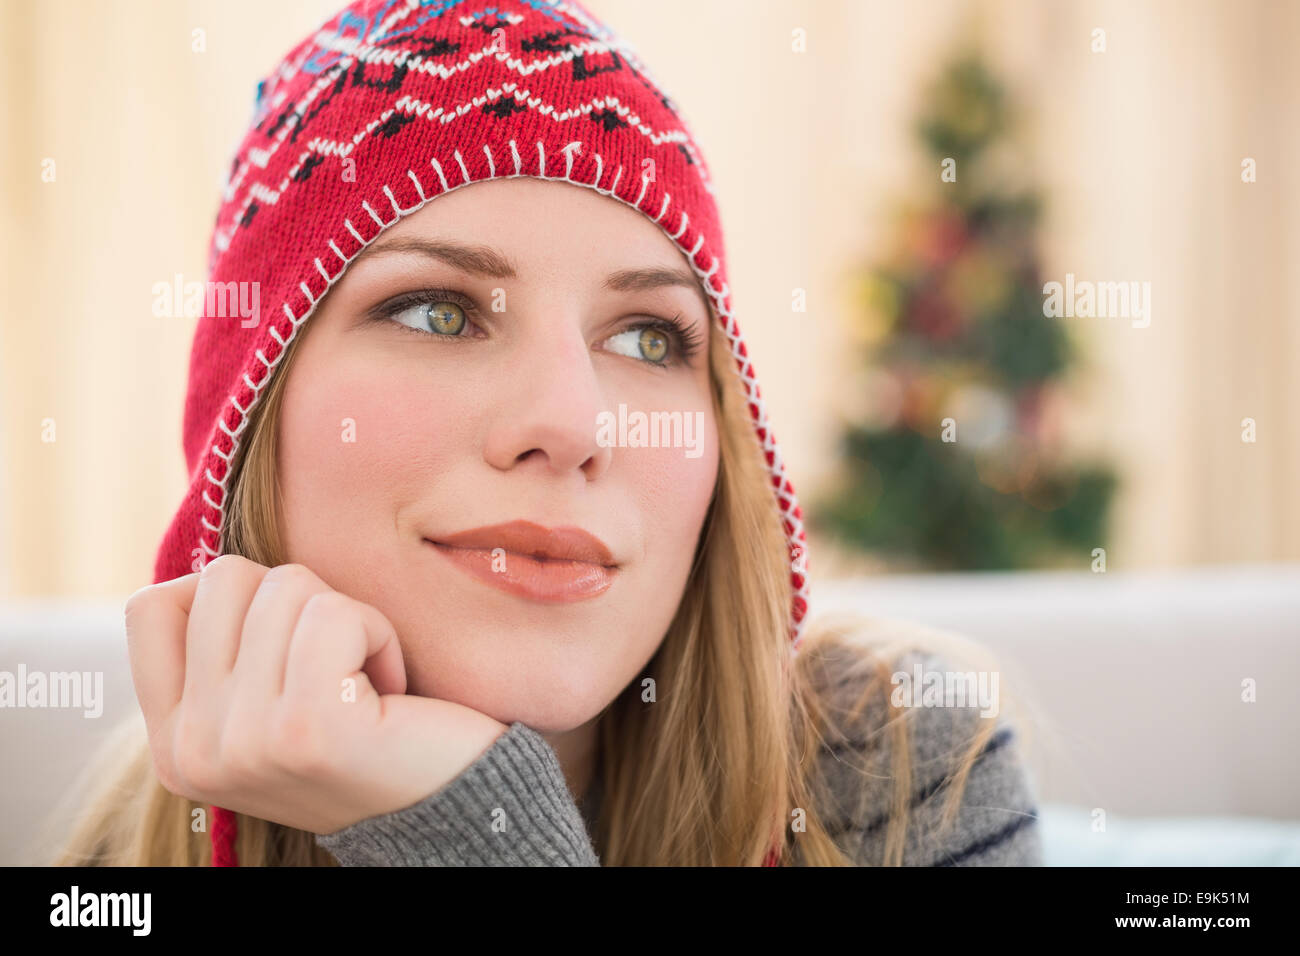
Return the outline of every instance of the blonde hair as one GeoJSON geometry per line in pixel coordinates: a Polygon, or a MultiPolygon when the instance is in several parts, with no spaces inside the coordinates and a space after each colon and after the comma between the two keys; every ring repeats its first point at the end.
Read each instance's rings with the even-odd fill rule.
{"type": "MultiPolygon", "coordinates": [[[[888,697],[894,659],[906,649],[932,645],[944,635],[857,617],[810,625],[792,662],[789,649],[790,560],[766,467],[725,337],[714,318],[709,371],[720,439],[719,474],[685,591],[661,645],[646,667],[602,713],[599,727],[601,803],[592,838],[602,865],[760,865],[771,846],[780,843],[782,864],[854,865],[823,827],[817,811],[823,791],[816,757],[827,736],[843,736],[872,702],[887,715],[872,734],[888,736],[893,781],[883,863],[901,865],[912,791],[907,726],[888,697]],[[843,713],[827,704],[827,685],[860,678],[863,690],[855,705],[843,713]],[[654,677],[660,699],[650,707],[640,699],[641,677],[654,677]],[[791,808],[804,808],[806,831],[792,833],[791,808]]],[[[163,789],[154,772],[143,721],[138,716],[118,729],[99,754],[96,791],[89,797],[54,865],[208,865],[212,857],[204,806],[163,789]]],[[[276,438],[281,400],[300,334],[252,414],[234,461],[234,483],[223,515],[222,549],[270,567],[283,563],[276,465],[276,438]]],[[[308,832],[240,814],[235,849],[240,865],[338,865],[308,832]]],[[[951,779],[944,826],[953,822],[970,767],[996,728],[984,720],[951,779]]]]}

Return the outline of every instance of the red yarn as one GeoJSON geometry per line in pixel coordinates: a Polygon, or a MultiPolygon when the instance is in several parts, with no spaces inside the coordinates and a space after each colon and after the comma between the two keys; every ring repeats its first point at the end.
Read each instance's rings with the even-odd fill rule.
{"type": "Polygon", "coordinates": [[[224,808],[212,807],[213,818],[211,834],[212,866],[239,866],[234,844],[237,833],[237,821],[234,813],[224,808]]]}
{"type": "MultiPolygon", "coordinates": [[[[573,0],[498,0],[492,7],[472,7],[459,0],[356,0],[299,43],[259,86],[255,116],[229,168],[210,248],[209,295],[192,344],[182,436],[191,482],[156,554],[155,583],[191,573],[219,554],[228,467],[247,420],[287,347],[352,259],[385,229],[439,195],[482,179],[524,176],[565,181],[633,206],[658,225],[688,259],[719,316],[767,464],[792,568],[789,635],[796,650],[807,608],[806,543],[801,511],[783,463],[731,304],[721,226],[706,163],[676,106],[627,44],[573,0]],[[260,315],[245,317],[232,307],[228,291],[256,281],[260,315]]],[[[235,815],[214,807],[213,864],[234,865],[235,815]]]]}

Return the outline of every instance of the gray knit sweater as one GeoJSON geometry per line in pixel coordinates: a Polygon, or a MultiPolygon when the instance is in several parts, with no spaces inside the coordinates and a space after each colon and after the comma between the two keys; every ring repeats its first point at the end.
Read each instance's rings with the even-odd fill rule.
{"type": "MultiPolygon", "coordinates": [[[[601,866],[590,837],[601,799],[598,782],[579,803],[571,795],[555,752],[540,734],[517,721],[453,781],[412,806],[364,820],[315,840],[345,866],[601,866]]],[[[912,707],[900,718],[908,722],[912,764],[911,796],[903,865],[938,866],[1042,865],[1042,849],[1034,784],[1019,759],[1015,726],[1003,718],[980,718],[977,708],[912,707]],[[955,822],[941,832],[936,829],[950,790],[946,783],[980,722],[993,719],[998,728],[980,753],[968,777],[955,822]]],[[[826,797],[816,808],[824,826],[841,849],[860,866],[881,864],[894,791],[889,735],[881,731],[882,706],[868,711],[855,731],[826,740],[818,756],[826,797]]],[[[918,659],[927,670],[949,669],[935,654],[918,653],[900,658],[897,669],[910,671],[918,659]]],[[[831,686],[832,706],[846,707],[856,698],[854,685],[831,686]]],[[[796,863],[800,862],[797,832],[793,840],[796,863]]]]}

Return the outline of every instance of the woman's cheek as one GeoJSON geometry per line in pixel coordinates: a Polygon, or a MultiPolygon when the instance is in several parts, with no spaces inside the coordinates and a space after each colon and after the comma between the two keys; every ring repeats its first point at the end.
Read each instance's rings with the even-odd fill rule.
{"type": "Polygon", "coordinates": [[[701,423],[695,434],[694,447],[647,448],[624,448],[621,453],[627,456],[632,488],[637,499],[651,552],[659,556],[651,562],[659,564],[667,579],[684,581],[694,557],[696,546],[717,479],[719,450],[715,423],[711,414],[701,413],[701,423]]]}
{"type": "Polygon", "coordinates": [[[412,499],[427,502],[436,494],[439,476],[453,473],[456,449],[469,440],[465,392],[430,374],[426,366],[407,358],[382,362],[367,353],[354,362],[343,358],[330,362],[330,376],[297,375],[286,392],[280,432],[280,476],[292,541],[302,552],[323,553],[327,546],[354,556],[358,533],[373,536],[371,540],[391,542],[395,514],[412,499]]]}

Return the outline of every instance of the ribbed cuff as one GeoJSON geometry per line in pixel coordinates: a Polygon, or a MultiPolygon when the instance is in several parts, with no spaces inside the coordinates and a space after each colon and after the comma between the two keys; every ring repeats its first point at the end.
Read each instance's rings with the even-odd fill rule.
{"type": "Polygon", "coordinates": [[[580,812],[568,788],[556,753],[540,734],[517,720],[478,758],[446,786],[413,805],[394,812],[362,820],[330,835],[316,835],[316,842],[345,866],[600,866],[580,812]]]}

